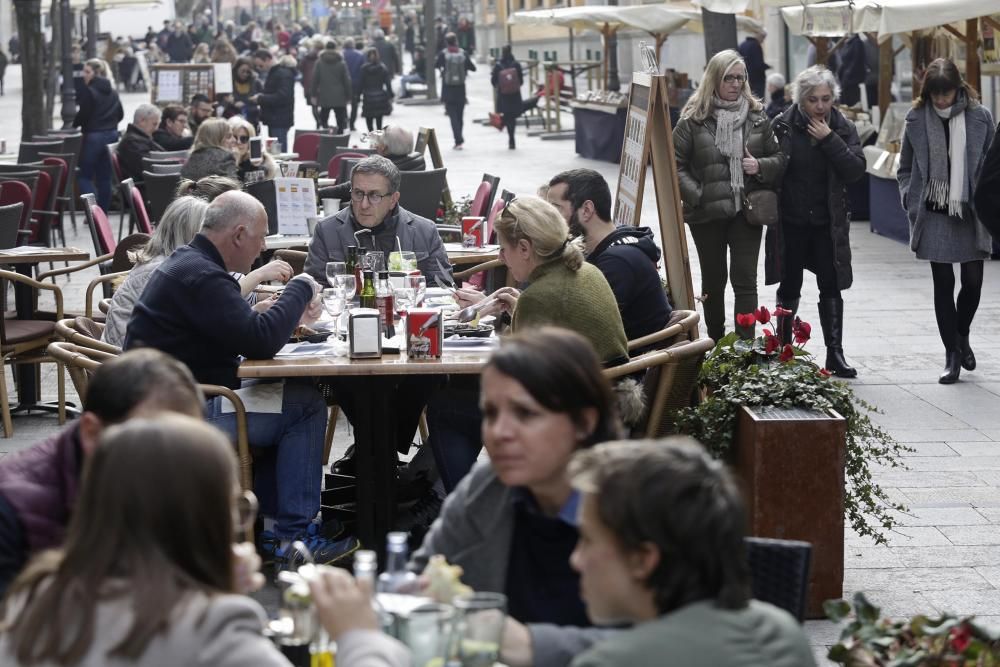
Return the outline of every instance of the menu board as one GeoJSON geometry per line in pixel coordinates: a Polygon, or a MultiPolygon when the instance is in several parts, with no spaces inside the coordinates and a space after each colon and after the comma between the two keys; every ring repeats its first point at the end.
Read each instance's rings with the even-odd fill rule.
{"type": "Polygon", "coordinates": [[[289,236],[303,236],[308,235],[307,219],[318,217],[316,203],[315,183],[312,179],[302,178],[279,177],[274,179],[277,220],[277,232],[282,235],[289,236]]]}
{"type": "Polygon", "coordinates": [[[217,64],[188,64],[156,64],[151,67],[152,76],[151,99],[152,103],[162,105],[173,103],[187,104],[193,95],[202,94],[214,100],[216,93],[232,92],[232,79],[230,65],[223,66],[227,71],[222,80],[217,80],[217,70],[221,70],[217,64]]]}

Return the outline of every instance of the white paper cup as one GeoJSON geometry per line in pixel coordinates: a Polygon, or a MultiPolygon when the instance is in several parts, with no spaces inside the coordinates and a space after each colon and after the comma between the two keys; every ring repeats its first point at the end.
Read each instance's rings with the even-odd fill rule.
{"type": "Polygon", "coordinates": [[[340,210],[340,206],[341,200],[334,198],[325,198],[322,200],[324,216],[327,217],[334,215],[340,210]]]}

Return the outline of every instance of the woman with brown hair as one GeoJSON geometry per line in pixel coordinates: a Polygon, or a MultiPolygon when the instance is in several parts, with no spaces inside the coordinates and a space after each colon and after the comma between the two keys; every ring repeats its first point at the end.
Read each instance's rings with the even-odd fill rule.
{"type": "Polygon", "coordinates": [[[976,93],[963,79],[956,65],[948,59],[939,58],[930,63],[925,74],[920,94],[907,116],[897,177],[902,201],[910,222],[910,246],[917,258],[930,262],[934,289],[934,307],[939,333],[946,351],[946,366],[938,381],[947,385],[957,381],[962,368],[970,371],[976,369],[976,360],[969,341],[971,324],[979,304],[983,280],[984,260],[990,256],[992,240],[973,206],[976,185],[995,131],[991,114],[978,100],[976,93]],[[955,297],[954,263],[960,263],[961,288],[955,297]]]}
{"type": "Polygon", "coordinates": [[[202,122],[198,129],[189,157],[181,171],[181,177],[195,181],[209,175],[222,176],[238,180],[238,171],[236,159],[237,151],[237,143],[230,125],[225,119],[211,118],[202,122]]]}

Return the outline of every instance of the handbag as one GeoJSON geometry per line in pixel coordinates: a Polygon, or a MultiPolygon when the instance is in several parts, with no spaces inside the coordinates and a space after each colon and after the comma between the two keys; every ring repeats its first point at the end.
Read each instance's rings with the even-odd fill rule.
{"type": "Polygon", "coordinates": [[[779,206],[777,193],[769,189],[760,189],[744,193],[743,202],[743,213],[748,224],[758,226],[770,226],[776,224],[779,219],[779,206]]]}

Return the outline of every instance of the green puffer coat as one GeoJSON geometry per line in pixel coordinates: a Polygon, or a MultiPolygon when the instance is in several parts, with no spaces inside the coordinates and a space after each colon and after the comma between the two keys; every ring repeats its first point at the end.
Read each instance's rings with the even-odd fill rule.
{"type": "MultiPolygon", "coordinates": [[[[730,182],[729,161],[715,146],[716,119],[710,115],[702,122],[683,117],[674,129],[673,140],[685,222],[692,224],[732,218],[739,212],[736,208],[730,182]]],[[[744,128],[744,142],[751,155],[759,160],[760,172],[753,176],[744,175],[745,189],[749,191],[764,188],[775,188],[781,179],[785,164],[784,158],[764,110],[756,111],[750,110],[744,128]]]]}

